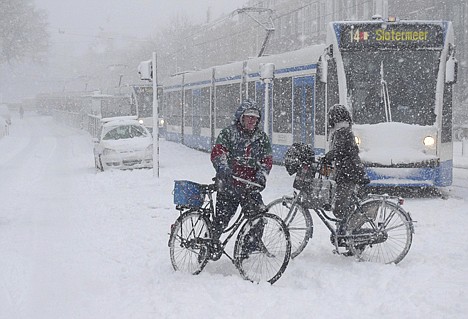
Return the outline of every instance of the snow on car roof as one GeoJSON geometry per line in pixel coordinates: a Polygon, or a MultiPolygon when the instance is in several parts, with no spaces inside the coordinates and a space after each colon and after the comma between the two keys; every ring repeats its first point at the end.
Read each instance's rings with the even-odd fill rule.
{"type": "Polygon", "coordinates": [[[100,120],[104,128],[105,127],[123,125],[141,125],[137,120],[137,116],[119,116],[121,117],[104,118],[100,120]]]}

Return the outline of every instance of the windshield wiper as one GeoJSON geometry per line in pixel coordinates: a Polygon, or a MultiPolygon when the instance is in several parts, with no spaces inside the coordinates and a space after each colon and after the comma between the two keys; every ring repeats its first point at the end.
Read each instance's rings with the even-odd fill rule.
{"type": "Polygon", "coordinates": [[[384,103],[383,103],[385,110],[386,122],[392,122],[392,117],[390,105],[390,97],[388,91],[388,85],[384,78],[384,71],[383,60],[381,63],[380,73],[381,77],[381,96],[383,100],[384,103]]]}

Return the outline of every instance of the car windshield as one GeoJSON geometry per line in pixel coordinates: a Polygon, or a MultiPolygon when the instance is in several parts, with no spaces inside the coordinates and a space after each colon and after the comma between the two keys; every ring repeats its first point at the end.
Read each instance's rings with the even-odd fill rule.
{"type": "Polygon", "coordinates": [[[134,125],[121,125],[123,126],[119,126],[112,129],[104,135],[103,140],[112,140],[129,139],[137,137],[146,137],[147,133],[143,127],[134,125]]]}

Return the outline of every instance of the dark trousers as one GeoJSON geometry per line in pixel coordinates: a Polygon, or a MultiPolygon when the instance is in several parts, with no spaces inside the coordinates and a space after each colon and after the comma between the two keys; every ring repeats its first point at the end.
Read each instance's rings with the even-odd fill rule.
{"type": "Polygon", "coordinates": [[[337,183],[335,198],[335,206],[333,212],[336,217],[343,220],[343,223],[348,215],[352,213],[353,209],[351,200],[351,196],[355,188],[356,184],[352,183],[337,183]]]}
{"type": "Polygon", "coordinates": [[[254,192],[247,195],[243,189],[230,189],[230,190],[220,191],[217,193],[216,204],[216,213],[213,219],[213,237],[217,240],[228,226],[230,221],[235,214],[240,204],[242,208],[254,208],[264,204],[260,192],[254,192]],[[244,206],[248,205],[248,207],[244,206]]]}

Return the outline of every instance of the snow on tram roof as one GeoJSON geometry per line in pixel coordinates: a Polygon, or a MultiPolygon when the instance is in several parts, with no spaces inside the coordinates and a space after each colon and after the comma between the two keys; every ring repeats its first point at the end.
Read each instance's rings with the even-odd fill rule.
{"type": "Polygon", "coordinates": [[[259,77],[260,64],[265,63],[271,63],[275,64],[275,69],[280,70],[300,66],[304,66],[316,64],[320,56],[326,47],[325,44],[320,44],[311,46],[301,49],[278,54],[252,58],[245,61],[238,61],[227,64],[214,66],[203,70],[182,72],[171,77],[164,81],[164,86],[169,89],[175,86],[180,86],[182,82],[182,76],[184,76],[184,81],[185,85],[190,85],[190,83],[195,83],[201,86],[206,86],[206,84],[211,82],[213,69],[215,69],[215,76],[216,80],[233,81],[238,81],[243,72],[244,63],[246,63],[246,71],[249,77],[259,77]]]}

